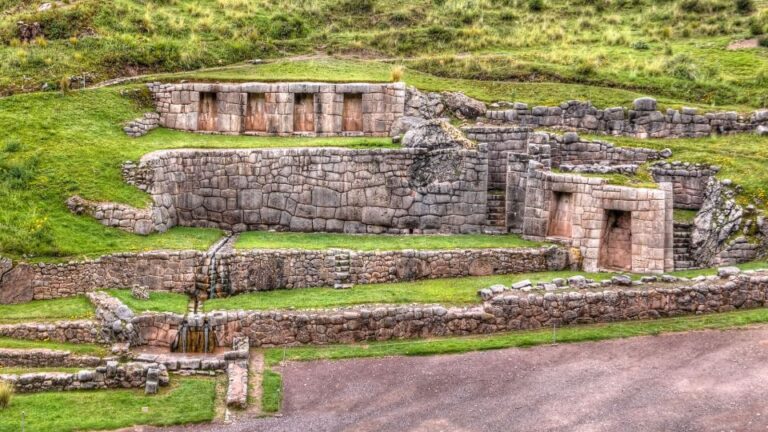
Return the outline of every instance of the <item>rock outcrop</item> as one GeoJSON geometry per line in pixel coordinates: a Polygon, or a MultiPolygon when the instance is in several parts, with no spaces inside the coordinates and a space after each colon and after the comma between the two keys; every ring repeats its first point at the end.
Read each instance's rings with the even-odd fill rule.
{"type": "Polygon", "coordinates": [[[694,220],[694,227],[691,238],[692,255],[696,263],[701,266],[710,266],[717,254],[725,248],[730,237],[738,231],[742,221],[744,210],[735,200],[735,192],[715,178],[711,178],[707,183],[704,194],[705,198],[701,209],[697,214],[694,220]]]}
{"type": "Polygon", "coordinates": [[[474,142],[466,138],[462,132],[450,124],[448,121],[440,119],[435,119],[422,122],[411,129],[405,134],[402,141],[402,145],[407,148],[422,148],[430,151],[434,150],[449,149],[472,149],[477,146],[474,142]]]}

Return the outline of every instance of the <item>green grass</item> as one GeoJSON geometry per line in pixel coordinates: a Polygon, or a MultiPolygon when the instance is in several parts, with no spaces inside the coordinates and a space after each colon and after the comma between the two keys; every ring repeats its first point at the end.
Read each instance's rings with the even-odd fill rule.
{"type": "Polygon", "coordinates": [[[19,304],[4,305],[0,305],[0,324],[9,324],[27,321],[46,322],[60,320],[71,320],[86,319],[94,317],[94,308],[84,295],[79,296],[48,300],[37,300],[19,304]]]}
{"type": "Polygon", "coordinates": [[[263,370],[262,383],[262,412],[267,413],[274,413],[280,410],[283,394],[282,377],[280,374],[268,369],[263,370]]]}
{"type": "MultiPolygon", "coordinates": [[[[329,288],[306,288],[290,290],[275,290],[242,294],[228,298],[212,299],[205,303],[205,311],[224,310],[262,310],[285,309],[306,309],[344,307],[366,304],[399,304],[418,303],[450,305],[467,305],[478,304],[480,300],[477,294],[478,289],[497,284],[510,285],[515,282],[528,279],[534,282],[547,282],[558,277],[565,278],[575,275],[580,275],[597,280],[609,279],[614,273],[590,273],[575,271],[547,272],[438,279],[432,279],[408,282],[381,284],[357,285],[350,289],[340,290],[329,288]]],[[[715,269],[702,269],[671,273],[678,276],[685,277],[714,274],[715,269]]],[[[760,261],[738,265],[743,269],[768,268],[768,262],[760,261]]]]}
{"type": "Polygon", "coordinates": [[[74,354],[85,355],[91,355],[103,357],[107,355],[108,351],[106,347],[93,344],[73,343],[50,341],[40,341],[16,339],[5,337],[0,337],[0,348],[15,349],[45,349],[69,351],[74,354]]]}
{"type": "MultiPolygon", "coordinates": [[[[731,0],[636,0],[632,2],[575,2],[563,0],[544,0],[542,10],[531,10],[526,1],[466,0],[433,1],[332,0],[255,2],[246,0],[147,2],[135,0],[83,0],[44,12],[35,11],[41,1],[4,0],[6,13],[0,17],[0,93],[37,90],[43,82],[56,89],[62,78],[86,73],[98,79],[139,73],[193,70],[206,66],[218,66],[255,58],[278,58],[286,55],[314,53],[402,59],[413,68],[449,77],[540,83],[544,81],[610,87],[695,101],[705,104],[758,106],[766,103],[766,49],[725,50],[729,41],[768,32],[768,3],[756,0],[752,11],[737,11],[731,0]],[[25,44],[19,43],[16,22],[41,22],[46,40],[25,44]]],[[[573,94],[579,90],[555,87],[557,92],[573,94]]],[[[608,91],[595,90],[588,94],[604,95],[613,100],[608,91]]],[[[520,100],[525,100],[525,88],[521,87],[520,100]]]]}
{"type": "Polygon", "coordinates": [[[433,249],[513,248],[541,246],[541,243],[524,240],[519,235],[409,235],[405,236],[391,235],[359,235],[324,233],[299,233],[252,231],[241,234],[235,245],[237,249],[274,249],[297,248],[317,250],[332,248],[341,248],[368,251],[375,250],[433,249]]]}
{"type": "Polygon", "coordinates": [[[133,297],[130,290],[121,290],[113,289],[106,292],[117,298],[125,304],[132,310],[137,313],[148,312],[171,312],[181,314],[186,314],[189,301],[189,297],[183,294],[163,292],[149,292],[149,300],[140,300],[133,297]]]}
{"type": "Polygon", "coordinates": [[[120,166],[124,160],[138,160],[142,155],[155,150],[177,148],[229,148],[334,146],[351,148],[392,147],[391,140],[362,138],[290,138],[200,135],[162,129],[154,131],[141,139],[131,139],[122,132],[120,125],[147,110],[129,98],[120,95],[121,89],[110,88],[62,95],[53,93],[22,95],[0,99],[0,127],[4,132],[0,142],[0,200],[3,204],[0,214],[0,255],[31,260],[92,256],[118,251],[142,251],[156,249],[206,249],[221,236],[221,231],[209,229],[175,228],[165,233],[142,236],[103,226],[94,219],[70,214],[64,203],[69,196],[78,194],[88,199],[114,201],[137,206],[149,205],[148,195],[122,181],[120,166]]]}
{"type": "Polygon", "coordinates": [[[147,396],[142,389],[130,389],[19,394],[14,396],[9,407],[1,412],[3,421],[0,421],[0,432],[15,432],[20,430],[20,420],[23,412],[27,430],[38,432],[64,432],[86,430],[109,430],[137,425],[167,425],[203,422],[213,420],[214,414],[215,381],[209,378],[178,378],[173,380],[170,388],[164,388],[156,395],[147,396]]]}
{"type": "Polygon", "coordinates": [[[673,217],[675,222],[688,223],[692,223],[695,217],[698,212],[696,210],[676,209],[675,208],[673,217]]]}
{"type": "MultiPolygon", "coordinates": [[[[278,365],[282,360],[297,361],[394,356],[398,355],[407,356],[435,355],[518,347],[528,347],[553,343],[553,330],[549,328],[530,331],[518,331],[487,336],[456,337],[406,341],[371,342],[363,344],[280,348],[268,349],[265,353],[265,360],[268,367],[278,365]]],[[[582,325],[557,328],[556,335],[556,343],[570,343],[655,335],[666,333],[700,330],[727,329],[756,324],[768,324],[768,309],[753,309],[703,315],[693,315],[645,321],[622,322],[593,325],[582,325]]]]}

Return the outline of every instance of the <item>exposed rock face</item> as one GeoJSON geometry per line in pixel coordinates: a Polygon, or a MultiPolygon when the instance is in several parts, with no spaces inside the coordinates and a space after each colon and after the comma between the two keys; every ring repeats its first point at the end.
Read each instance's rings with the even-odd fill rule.
{"type": "Polygon", "coordinates": [[[402,145],[407,148],[422,148],[427,150],[452,149],[471,149],[476,147],[476,144],[465,137],[460,131],[445,120],[439,119],[425,121],[419,124],[407,132],[404,136],[402,141],[402,145]]]}
{"type": "Polygon", "coordinates": [[[35,271],[31,267],[23,266],[12,267],[12,262],[5,258],[0,258],[0,304],[22,303],[33,300],[34,291],[32,288],[32,282],[35,271]]]}
{"type": "Polygon", "coordinates": [[[445,111],[445,105],[442,96],[438,93],[423,93],[414,87],[408,87],[406,91],[406,97],[405,116],[416,117],[424,119],[434,119],[443,116],[445,111]]]}
{"type": "Polygon", "coordinates": [[[694,229],[692,233],[692,256],[698,265],[709,266],[717,254],[724,248],[729,237],[739,229],[744,211],[742,207],[735,202],[734,198],[735,192],[712,177],[706,185],[704,202],[694,221],[694,229]]]}

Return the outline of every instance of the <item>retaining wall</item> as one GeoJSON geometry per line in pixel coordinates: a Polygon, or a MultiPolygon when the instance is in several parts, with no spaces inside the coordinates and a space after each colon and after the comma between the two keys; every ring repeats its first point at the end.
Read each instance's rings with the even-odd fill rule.
{"type": "Polygon", "coordinates": [[[5,381],[13,385],[16,392],[21,393],[30,393],[56,391],[90,390],[101,389],[134,388],[147,388],[148,374],[150,382],[154,378],[151,374],[156,374],[160,385],[166,386],[169,382],[168,373],[164,365],[133,362],[135,363],[119,364],[115,361],[110,361],[104,366],[100,366],[93,370],[83,370],[76,373],[51,372],[33,373],[21,375],[0,375],[0,380],[5,381]]]}
{"type": "Polygon", "coordinates": [[[104,359],[95,356],[75,355],[68,351],[53,350],[45,349],[0,349],[0,367],[17,367],[30,368],[53,367],[95,367],[104,363],[104,359]]]}

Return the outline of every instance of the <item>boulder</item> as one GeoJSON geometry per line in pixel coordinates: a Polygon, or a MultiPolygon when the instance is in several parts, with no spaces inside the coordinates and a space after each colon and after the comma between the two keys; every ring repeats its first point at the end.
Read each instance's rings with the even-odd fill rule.
{"type": "Polygon", "coordinates": [[[760,136],[768,136],[768,126],[760,125],[756,127],[756,134],[760,136]]]}
{"type": "Polygon", "coordinates": [[[484,103],[469,97],[460,92],[447,92],[443,94],[443,100],[445,107],[457,117],[463,119],[473,119],[485,115],[487,108],[484,103]]]}
{"type": "Polygon", "coordinates": [[[707,183],[704,194],[705,198],[702,207],[697,214],[694,220],[694,227],[691,236],[692,255],[697,265],[704,266],[710,266],[718,253],[726,248],[728,240],[741,226],[744,210],[735,200],[735,193],[724,183],[712,177],[707,183]]]}
{"type": "Polygon", "coordinates": [[[657,108],[657,102],[655,99],[648,97],[642,97],[634,100],[633,105],[635,110],[640,111],[655,111],[657,108]]]}
{"type": "Polygon", "coordinates": [[[460,131],[445,120],[436,119],[422,122],[407,132],[402,139],[402,146],[408,148],[421,148],[429,150],[450,149],[472,149],[476,147],[475,143],[465,137],[460,131]]]}

